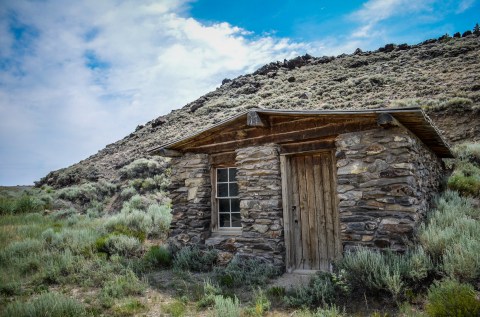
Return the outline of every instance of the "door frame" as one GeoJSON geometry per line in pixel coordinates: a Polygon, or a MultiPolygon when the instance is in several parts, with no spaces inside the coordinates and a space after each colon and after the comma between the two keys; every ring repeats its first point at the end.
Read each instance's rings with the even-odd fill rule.
{"type": "MultiPolygon", "coordinates": [[[[289,274],[293,272],[300,273],[312,273],[318,270],[299,270],[295,267],[294,258],[294,252],[293,248],[295,248],[292,232],[292,222],[291,224],[292,215],[291,188],[290,170],[291,164],[290,158],[294,156],[303,155],[312,155],[318,153],[330,153],[331,158],[332,178],[332,187],[335,193],[332,196],[332,212],[335,216],[335,220],[333,224],[336,229],[335,234],[336,243],[340,251],[336,255],[337,259],[342,256],[339,218],[338,209],[337,181],[335,153],[335,149],[328,149],[324,150],[318,150],[303,152],[280,154],[280,169],[281,173],[282,195],[283,219],[284,240],[286,253],[285,254],[285,262],[286,270],[289,274]]],[[[330,272],[332,269],[330,266],[330,272]]]]}

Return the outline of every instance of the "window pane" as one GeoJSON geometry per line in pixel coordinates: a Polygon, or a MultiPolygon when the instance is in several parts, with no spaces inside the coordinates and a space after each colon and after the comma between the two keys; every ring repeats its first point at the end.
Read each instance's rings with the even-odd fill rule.
{"type": "Polygon", "coordinates": [[[219,216],[219,226],[222,227],[231,227],[230,224],[230,214],[226,213],[227,214],[220,213],[219,216]]]}
{"type": "Polygon", "coordinates": [[[219,204],[219,212],[230,212],[230,200],[228,199],[220,199],[218,200],[219,204]]]}
{"type": "Polygon", "coordinates": [[[233,213],[231,214],[232,220],[232,227],[241,227],[241,218],[240,213],[233,213]]]}
{"type": "Polygon", "coordinates": [[[240,200],[238,199],[231,199],[231,211],[234,212],[239,212],[240,210],[240,200]]]}
{"type": "Polygon", "coordinates": [[[229,196],[232,197],[238,196],[238,184],[236,183],[230,183],[229,186],[230,191],[229,192],[229,196]]]}
{"type": "Polygon", "coordinates": [[[220,197],[227,197],[228,195],[228,183],[223,183],[225,184],[217,184],[217,196],[220,197]]]}
{"type": "Polygon", "coordinates": [[[237,169],[235,168],[230,168],[229,171],[229,181],[231,182],[236,181],[236,175],[237,169]]]}
{"type": "Polygon", "coordinates": [[[228,180],[228,169],[217,169],[217,181],[220,182],[227,182],[228,180]]]}

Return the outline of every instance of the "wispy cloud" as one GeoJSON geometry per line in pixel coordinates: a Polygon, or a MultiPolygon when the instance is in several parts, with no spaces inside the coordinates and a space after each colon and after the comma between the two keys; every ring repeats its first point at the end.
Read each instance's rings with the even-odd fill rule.
{"type": "Polygon", "coordinates": [[[362,8],[351,14],[350,19],[359,23],[357,29],[352,32],[351,36],[354,38],[365,38],[374,36],[378,36],[381,31],[378,27],[380,23],[393,17],[400,17],[408,14],[424,12],[432,12],[432,3],[435,1],[429,0],[420,0],[416,1],[402,0],[370,0],[363,4],[362,8]]]}
{"type": "Polygon", "coordinates": [[[309,50],[309,45],[271,37],[258,37],[243,29],[224,23],[205,25],[194,19],[183,15],[186,2],[170,0],[154,1],[66,1],[61,0],[31,1],[22,0],[3,3],[0,12],[0,115],[0,184],[30,183],[50,170],[66,166],[94,153],[99,149],[131,132],[139,124],[179,107],[214,88],[225,77],[233,77],[253,70],[265,63],[302,54],[309,50]],[[28,158],[35,171],[26,172],[28,158]]]}

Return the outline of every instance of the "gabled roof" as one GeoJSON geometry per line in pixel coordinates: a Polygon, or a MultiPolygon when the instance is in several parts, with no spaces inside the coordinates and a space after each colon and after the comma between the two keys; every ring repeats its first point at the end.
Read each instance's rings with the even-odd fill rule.
{"type": "Polygon", "coordinates": [[[322,138],[333,138],[342,133],[371,129],[381,126],[390,125],[402,125],[414,134],[435,153],[440,157],[447,158],[453,157],[452,151],[433,123],[421,108],[416,107],[396,108],[357,110],[311,111],[264,109],[251,109],[220,122],[210,127],[154,148],[149,151],[153,154],[163,154],[168,156],[167,152],[187,152],[210,153],[227,149],[231,150],[240,147],[262,142],[285,143],[297,141],[307,141],[322,138]]]}

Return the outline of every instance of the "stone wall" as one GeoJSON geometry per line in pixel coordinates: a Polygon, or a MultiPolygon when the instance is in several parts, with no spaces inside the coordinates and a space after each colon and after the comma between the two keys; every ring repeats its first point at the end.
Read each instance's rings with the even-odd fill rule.
{"type": "Polygon", "coordinates": [[[258,147],[249,147],[236,150],[237,181],[239,186],[240,206],[242,217],[242,236],[236,239],[240,245],[238,249],[240,255],[262,258],[283,269],[284,263],[285,249],[283,231],[282,197],[279,153],[277,145],[270,144],[258,147]]]}
{"type": "Polygon", "coordinates": [[[339,135],[336,140],[337,174],[340,219],[343,245],[345,251],[354,246],[363,245],[380,249],[387,248],[402,251],[414,235],[416,227],[429,208],[432,197],[437,191],[440,183],[441,173],[441,161],[415,136],[403,127],[396,127],[391,129],[378,129],[339,135]]]}
{"type": "Polygon", "coordinates": [[[172,169],[171,184],[169,189],[172,202],[172,211],[173,219],[171,225],[171,229],[169,243],[176,248],[180,248],[186,245],[195,244],[203,244],[205,240],[210,234],[211,210],[211,185],[208,155],[202,154],[187,154],[178,158],[174,158],[171,163],[172,169]]]}

